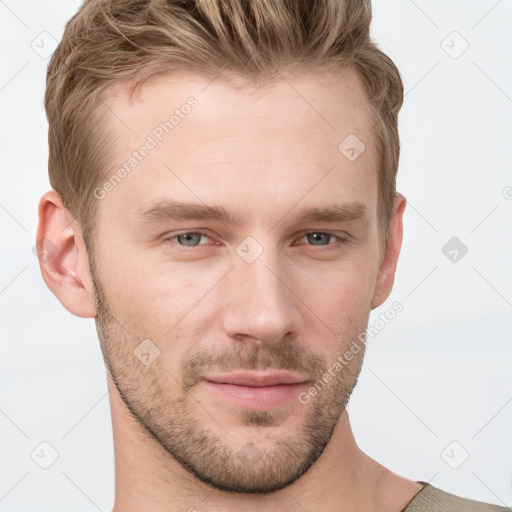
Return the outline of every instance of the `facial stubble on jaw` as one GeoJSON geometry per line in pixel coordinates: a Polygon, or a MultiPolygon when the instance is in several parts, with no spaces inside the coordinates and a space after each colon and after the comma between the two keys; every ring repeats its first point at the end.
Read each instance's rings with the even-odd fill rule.
{"type": "Polygon", "coordinates": [[[272,493],[290,485],[307,472],[319,459],[330,441],[334,430],[356,384],[363,358],[364,348],[350,366],[346,367],[320,390],[310,401],[311,409],[302,422],[302,427],[280,433],[279,428],[287,418],[306,406],[297,402],[275,410],[239,409],[240,423],[251,429],[248,433],[246,442],[236,440],[222,425],[216,425],[215,417],[194,399],[192,391],[202,373],[214,364],[221,364],[228,368],[260,369],[283,368],[306,371],[318,382],[328,369],[325,359],[321,354],[305,353],[292,343],[287,341],[262,349],[249,344],[239,344],[240,350],[221,353],[198,352],[183,362],[181,383],[176,379],[167,377],[168,372],[161,364],[143,368],[133,354],[133,338],[115,317],[105,295],[105,291],[92,264],[91,274],[95,290],[97,312],[96,323],[105,364],[113,383],[131,415],[139,426],[143,435],[153,440],[187,471],[202,482],[219,490],[237,493],[255,494],[272,493]],[[172,386],[181,385],[182,390],[179,399],[172,402],[167,397],[165,382],[172,386]],[[201,422],[194,414],[193,408],[201,414],[207,413],[207,421],[218,428],[224,437],[213,432],[206,421],[201,422]],[[259,433],[254,439],[254,428],[259,433]],[[157,375],[156,368],[163,370],[157,375]]]}

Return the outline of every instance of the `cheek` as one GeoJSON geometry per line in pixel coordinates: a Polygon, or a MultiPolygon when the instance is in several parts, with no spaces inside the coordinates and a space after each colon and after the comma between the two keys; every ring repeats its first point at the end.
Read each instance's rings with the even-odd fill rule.
{"type": "MultiPolygon", "coordinates": [[[[358,263],[345,266],[340,265],[335,269],[321,275],[317,274],[317,279],[306,286],[302,283],[301,287],[305,304],[313,313],[312,315],[305,310],[312,321],[318,325],[324,324],[331,332],[345,339],[358,334],[366,328],[370,312],[377,271],[376,266],[370,259],[361,257],[358,263]]],[[[338,339],[335,344],[340,344],[338,339]]]]}
{"type": "Polygon", "coordinates": [[[321,310],[318,313],[320,318],[324,318],[333,326],[333,330],[338,331],[346,325],[351,323],[358,324],[366,317],[370,310],[371,298],[371,288],[368,282],[358,279],[353,275],[347,275],[345,279],[339,278],[330,280],[329,286],[313,291],[308,291],[308,301],[311,305],[312,309],[316,308],[321,310]]]}
{"type": "Polygon", "coordinates": [[[112,252],[112,257],[103,259],[101,269],[101,280],[104,286],[107,298],[116,318],[130,330],[144,331],[148,337],[162,340],[174,338],[193,324],[198,331],[202,323],[196,316],[205,314],[204,307],[210,302],[209,295],[229,267],[223,264],[175,262],[162,258],[163,251],[154,250],[152,255],[150,251],[131,254],[125,253],[122,258],[119,252],[112,252]]]}
{"type": "Polygon", "coordinates": [[[304,297],[310,296],[309,289],[310,282],[314,291],[319,294],[319,298],[323,302],[331,301],[349,307],[352,303],[356,307],[360,302],[364,303],[370,300],[376,280],[378,271],[377,266],[377,249],[369,245],[357,247],[346,253],[341,255],[338,261],[333,261],[326,265],[313,265],[308,271],[315,279],[308,279],[308,290],[304,297]]]}

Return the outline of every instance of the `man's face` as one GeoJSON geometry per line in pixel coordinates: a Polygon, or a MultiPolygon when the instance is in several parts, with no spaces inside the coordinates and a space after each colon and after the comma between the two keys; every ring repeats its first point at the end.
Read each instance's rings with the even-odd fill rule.
{"type": "Polygon", "coordinates": [[[144,144],[151,148],[117,180],[99,202],[93,270],[97,299],[97,325],[105,360],[119,393],[142,427],[188,471],[217,488],[239,492],[268,492],[284,487],[303,475],[322,454],[346,405],[360,370],[365,348],[357,336],[366,329],[379,270],[379,235],[377,229],[377,158],[370,114],[359,79],[353,72],[344,71],[335,76],[303,75],[300,79],[290,77],[255,90],[231,88],[219,78],[214,81],[187,73],[159,76],[144,85],[141,97],[129,104],[127,90],[118,86],[107,96],[112,134],[118,145],[106,181],[144,144]],[[177,216],[180,211],[171,201],[223,209],[238,219],[177,216]],[[305,210],[336,208],[343,216],[299,220],[305,210]],[[356,342],[359,348],[340,371],[335,363],[356,342]],[[179,112],[169,133],[157,129],[177,108],[179,112]],[[272,374],[278,381],[267,382],[257,379],[272,374]],[[182,107],[193,96],[192,108],[182,107]],[[308,391],[318,380],[316,393],[308,391]],[[321,378],[330,369],[331,378],[321,378]]]}

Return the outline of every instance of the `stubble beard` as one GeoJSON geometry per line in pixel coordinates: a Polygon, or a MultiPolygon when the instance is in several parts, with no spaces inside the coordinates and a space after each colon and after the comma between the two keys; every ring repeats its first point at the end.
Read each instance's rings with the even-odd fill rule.
{"type": "MultiPolygon", "coordinates": [[[[248,431],[247,439],[234,439],[225,428],[216,423],[214,411],[200,406],[193,396],[195,379],[212,359],[211,354],[196,354],[183,363],[181,384],[158,360],[149,367],[144,367],[134,356],[133,349],[145,336],[133,336],[121,327],[106,299],[104,289],[91,264],[91,273],[95,289],[97,314],[96,325],[105,364],[113,383],[127,408],[140,427],[142,434],[153,439],[176,461],[199,480],[219,490],[237,493],[256,494],[272,493],[290,485],[307,472],[318,460],[327,446],[357,382],[364,354],[364,346],[352,360],[305,405],[295,400],[276,410],[239,409],[240,424],[245,425],[248,431]],[[304,407],[310,407],[298,427],[285,429],[282,425],[289,415],[295,414],[304,407]],[[178,400],[169,398],[169,388],[181,387],[182,392],[178,400]]],[[[232,368],[256,369],[269,368],[307,369],[316,382],[327,372],[329,365],[321,354],[305,353],[294,344],[284,341],[269,348],[261,349],[251,345],[240,345],[242,350],[223,353],[222,358],[235,363],[232,368]]],[[[353,336],[339,344],[343,352],[352,340],[353,336]]]]}

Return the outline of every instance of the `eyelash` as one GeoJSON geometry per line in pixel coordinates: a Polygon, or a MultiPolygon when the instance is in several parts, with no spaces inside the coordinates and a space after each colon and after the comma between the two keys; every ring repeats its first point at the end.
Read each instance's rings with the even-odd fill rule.
{"type": "MultiPolygon", "coordinates": [[[[315,231],[311,231],[303,234],[299,239],[303,238],[310,234],[317,234],[328,235],[337,239],[334,243],[323,245],[316,246],[311,244],[307,244],[313,247],[321,247],[326,248],[333,247],[337,247],[343,244],[349,240],[346,238],[331,232],[315,231]]],[[[178,233],[165,237],[163,241],[173,243],[172,240],[180,236],[191,234],[201,235],[210,238],[209,236],[201,232],[189,231],[178,233]]],[[[201,244],[194,246],[189,247],[176,243],[174,244],[186,250],[194,249],[203,245],[209,245],[207,244],[201,244]]]]}

